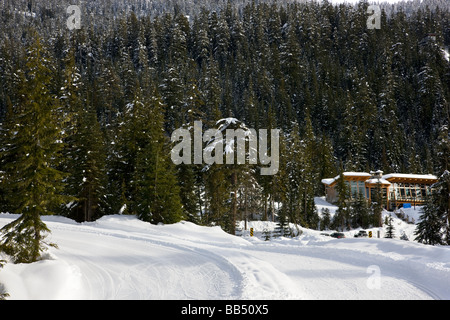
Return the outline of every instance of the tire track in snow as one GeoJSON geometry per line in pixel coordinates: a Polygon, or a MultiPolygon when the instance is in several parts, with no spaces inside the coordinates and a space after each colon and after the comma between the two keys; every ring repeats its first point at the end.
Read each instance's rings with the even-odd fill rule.
{"type": "MultiPolygon", "coordinates": [[[[313,287],[304,287],[305,293],[311,292],[316,298],[335,299],[342,299],[347,292],[341,288],[348,287],[349,291],[354,291],[356,299],[365,296],[369,299],[384,299],[376,290],[367,287],[367,282],[372,274],[368,272],[369,266],[377,266],[380,270],[380,283],[387,297],[398,299],[444,299],[441,293],[437,291],[440,276],[437,271],[424,274],[423,263],[411,264],[411,260],[399,260],[397,256],[391,256],[387,253],[358,252],[358,249],[328,247],[320,245],[295,246],[290,245],[262,245],[252,248],[253,253],[259,252],[264,255],[268,253],[293,255],[299,261],[297,279],[309,280],[314,273],[313,287]],[[351,273],[356,278],[360,277],[360,281],[352,281],[345,279],[352,277],[351,273]],[[326,288],[327,282],[330,286],[329,290],[317,291],[319,287],[326,288]],[[329,293],[332,287],[336,288],[336,295],[329,293]],[[308,270],[307,263],[311,263],[314,269],[308,270]],[[302,276],[300,269],[304,266],[306,271],[302,276]],[[333,270],[332,266],[337,266],[333,270]],[[320,282],[324,284],[319,286],[320,282]]],[[[276,257],[271,257],[269,261],[276,261],[276,257]]],[[[283,269],[282,265],[277,265],[277,269],[283,269]]]]}
{"type": "Polygon", "coordinates": [[[141,233],[135,232],[131,235],[121,230],[110,230],[100,229],[92,226],[59,224],[54,222],[49,225],[52,231],[52,237],[59,245],[60,249],[52,251],[54,255],[63,257],[71,263],[77,265],[85,275],[84,279],[96,279],[94,283],[85,283],[87,293],[91,299],[237,299],[242,296],[243,284],[243,279],[240,271],[226,259],[212,251],[193,246],[165,241],[162,234],[141,233]],[[108,265],[108,259],[112,261],[123,261],[122,269],[117,268],[116,263],[108,265]],[[80,233],[86,233],[87,237],[79,237],[80,233]],[[129,248],[138,247],[139,248],[128,252],[129,248]],[[74,240],[69,240],[72,231],[74,240]],[[95,245],[97,236],[100,241],[95,245]],[[68,253],[64,255],[64,247],[68,253]],[[111,238],[106,242],[105,237],[111,238]],[[58,237],[59,232],[64,233],[58,237]]]}

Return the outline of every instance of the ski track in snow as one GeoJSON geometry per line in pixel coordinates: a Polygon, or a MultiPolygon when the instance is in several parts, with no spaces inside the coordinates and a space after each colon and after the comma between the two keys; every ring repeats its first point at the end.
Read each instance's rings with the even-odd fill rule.
{"type": "MultiPolygon", "coordinates": [[[[82,248],[89,248],[89,251],[101,253],[97,255],[88,256],[81,254],[73,259],[72,249],[66,259],[72,259],[72,263],[81,264],[81,269],[86,271],[86,282],[92,299],[217,299],[225,298],[230,299],[238,298],[240,289],[234,285],[241,282],[241,274],[234,266],[217,254],[194,247],[184,246],[163,240],[166,237],[162,234],[128,233],[121,231],[110,231],[89,227],[81,227],[81,231],[90,234],[88,241],[92,241],[92,236],[102,238],[94,244],[87,243],[82,248]],[[111,265],[106,261],[111,259],[111,265]],[[106,236],[108,241],[102,240],[106,236]]],[[[64,232],[64,239],[61,243],[61,247],[70,233],[74,231],[70,228],[54,226],[51,233],[64,232]]],[[[67,244],[70,248],[80,248],[79,237],[80,230],[74,230],[75,243],[67,244]]],[[[63,257],[56,249],[53,254],[63,257]]]]}
{"type": "Polygon", "coordinates": [[[305,293],[307,299],[432,299],[440,299],[439,295],[429,288],[432,284],[426,278],[425,283],[408,276],[411,272],[403,265],[398,265],[389,258],[385,258],[379,255],[363,254],[357,253],[353,250],[326,248],[314,246],[294,248],[285,248],[275,247],[271,250],[266,248],[261,248],[260,253],[265,259],[273,261],[278,268],[283,268],[288,275],[295,281],[297,286],[305,293]],[[371,275],[369,271],[374,265],[380,269],[380,288],[373,288],[367,284],[371,275]],[[277,259],[278,255],[283,254],[284,250],[289,257],[284,259],[277,259]],[[293,261],[291,265],[287,267],[281,264],[287,260],[293,261]]]}
{"type": "MultiPolygon", "coordinates": [[[[336,239],[323,241],[311,238],[286,239],[267,242],[254,238],[233,237],[216,228],[200,227],[187,222],[169,226],[155,226],[144,223],[131,216],[110,216],[93,223],[77,224],[70,220],[59,217],[44,217],[45,221],[52,232],[48,240],[58,244],[59,249],[50,248],[50,256],[67,264],[78,277],[80,283],[67,285],[76,288],[72,295],[66,294],[50,298],[113,299],[192,299],[196,300],[223,299],[229,300],[280,299],[450,299],[450,262],[446,261],[448,250],[441,248],[444,253],[443,261],[438,253],[436,261],[429,261],[417,256],[417,252],[428,252],[428,246],[411,249],[410,244],[403,248],[405,242],[399,240],[375,239],[336,239]],[[370,266],[376,266],[379,270],[379,287],[372,288],[368,283],[373,277],[370,266]]],[[[36,290],[26,281],[20,286],[12,286],[9,281],[17,280],[14,271],[15,265],[7,264],[0,274],[0,282],[4,283],[12,298],[15,298],[14,289],[20,293],[17,298],[44,299],[49,297],[36,295],[36,290]]],[[[13,219],[13,215],[0,215],[0,227],[13,219]]]]}

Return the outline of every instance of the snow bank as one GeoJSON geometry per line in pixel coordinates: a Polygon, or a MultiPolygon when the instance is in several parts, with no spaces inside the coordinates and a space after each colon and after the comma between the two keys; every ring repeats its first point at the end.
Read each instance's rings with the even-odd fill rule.
{"type": "Polygon", "coordinates": [[[128,232],[128,236],[134,233],[149,234],[155,236],[159,235],[163,238],[167,238],[181,242],[186,241],[198,243],[234,244],[248,245],[247,241],[241,238],[233,236],[225,232],[219,227],[210,227],[200,226],[190,222],[183,221],[179,223],[168,225],[161,224],[157,225],[153,225],[139,220],[136,216],[122,215],[111,215],[109,216],[105,216],[92,223],[85,223],[82,225],[90,226],[94,226],[102,230],[112,229],[116,231],[120,230],[128,232]]]}
{"type": "MultiPolygon", "coordinates": [[[[411,241],[405,241],[397,239],[353,238],[354,231],[346,232],[347,239],[334,239],[318,231],[301,228],[302,235],[295,238],[273,238],[269,241],[264,241],[262,235],[265,229],[273,230],[276,225],[272,222],[253,221],[247,224],[254,229],[257,237],[250,237],[247,232],[241,237],[231,236],[217,227],[202,227],[185,221],[172,225],[153,225],[140,221],[135,216],[116,215],[104,217],[95,222],[80,224],[62,217],[42,217],[52,232],[49,240],[57,244],[59,249],[50,248],[47,258],[36,263],[14,265],[8,262],[0,272],[0,279],[12,299],[141,299],[192,300],[311,299],[450,299],[450,248],[428,246],[411,241]],[[371,283],[375,276],[378,285],[374,287],[371,283]]],[[[413,226],[395,218],[395,227],[399,230],[411,230],[413,226]]],[[[18,216],[0,214],[0,228],[18,216]]],[[[319,205],[325,207],[330,205],[319,201],[319,205]]]]}
{"type": "Polygon", "coordinates": [[[316,197],[314,198],[317,210],[318,213],[321,218],[322,214],[322,210],[324,209],[328,209],[330,212],[330,216],[333,217],[334,217],[335,211],[339,208],[335,205],[331,204],[325,200],[325,197],[316,197]]]}
{"type": "Polygon", "coordinates": [[[10,263],[6,264],[4,268],[0,273],[0,283],[3,283],[12,300],[33,300],[46,299],[53,300],[82,299],[85,295],[83,286],[82,275],[78,267],[59,260],[43,260],[32,264],[19,264],[15,265],[10,263]]]}

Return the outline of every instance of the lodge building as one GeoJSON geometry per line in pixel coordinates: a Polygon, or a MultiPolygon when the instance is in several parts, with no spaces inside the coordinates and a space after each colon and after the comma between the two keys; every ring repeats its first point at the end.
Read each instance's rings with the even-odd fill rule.
{"type": "MultiPolygon", "coordinates": [[[[379,184],[385,204],[384,208],[393,209],[408,205],[424,205],[426,195],[430,192],[431,185],[437,182],[438,178],[433,175],[395,173],[384,175],[382,171],[370,172],[372,173],[358,172],[344,172],[343,177],[345,182],[349,188],[351,200],[354,200],[359,193],[363,195],[369,202],[373,199],[375,191],[379,184]]],[[[337,181],[340,176],[329,179],[323,179],[322,182],[325,187],[326,200],[331,203],[336,203],[338,198],[338,193],[336,189],[337,181]]]]}

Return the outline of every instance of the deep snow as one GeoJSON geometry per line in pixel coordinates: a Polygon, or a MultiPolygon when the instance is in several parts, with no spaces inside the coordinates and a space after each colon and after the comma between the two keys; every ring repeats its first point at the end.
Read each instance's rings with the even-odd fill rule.
{"type": "MultiPolygon", "coordinates": [[[[50,248],[45,260],[28,265],[7,263],[0,273],[0,283],[4,284],[11,300],[16,299],[161,299],[194,300],[317,299],[450,299],[450,248],[429,246],[410,241],[398,240],[398,231],[402,230],[411,235],[415,226],[395,219],[397,239],[353,238],[357,230],[346,232],[347,239],[335,239],[316,231],[301,228],[302,235],[295,238],[274,238],[269,241],[262,240],[262,230],[275,228],[272,222],[249,222],[248,227],[254,227],[256,237],[249,237],[246,230],[241,237],[231,236],[217,227],[201,227],[188,222],[157,226],[142,222],[133,216],[104,216],[96,222],[79,224],[64,217],[42,217],[52,232],[49,241],[57,243],[59,249],[50,248]]],[[[16,215],[0,214],[0,227],[17,218],[16,215]]],[[[322,198],[317,198],[318,206],[328,206],[322,198]]]]}

